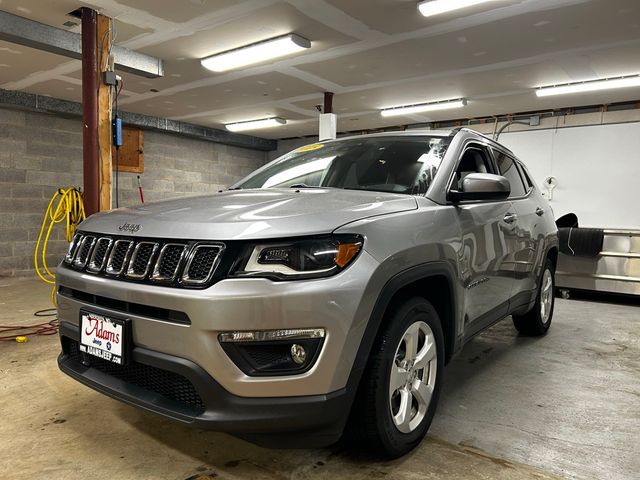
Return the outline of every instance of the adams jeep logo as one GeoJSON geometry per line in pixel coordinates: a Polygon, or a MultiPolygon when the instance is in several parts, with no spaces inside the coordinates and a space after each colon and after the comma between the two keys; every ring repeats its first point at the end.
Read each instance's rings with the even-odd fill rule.
{"type": "Polygon", "coordinates": [[[141,225],[139,224],[124,223],[124,224],[118,227],[119,231],[124,232],[136,233],[137,232],[141,229],[141,225]]]}

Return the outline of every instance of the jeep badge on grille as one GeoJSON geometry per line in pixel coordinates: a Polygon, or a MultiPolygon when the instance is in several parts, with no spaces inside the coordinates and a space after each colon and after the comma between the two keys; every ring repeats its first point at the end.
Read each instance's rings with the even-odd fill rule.
{"type": "Polygon", "coordinates": [[[140,224],[136,224],[125,223],[117,228],[120,230],[118,231],[125,232],[135,233],[141,229],[141,225],[140,224]]]}

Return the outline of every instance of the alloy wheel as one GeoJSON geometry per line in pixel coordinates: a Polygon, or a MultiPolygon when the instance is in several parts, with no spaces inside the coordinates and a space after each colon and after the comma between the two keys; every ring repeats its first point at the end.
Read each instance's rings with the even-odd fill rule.
{"type": "Polygon", "coordinates": [[[540,318],[542,319],[542,323],[546,325],[550,319],[551,309],[552,311],[553,295],[553,279],[551,271],[549,269],[545,269],[542,281],[540,296],[540,318]]]}
{"type": "Polygon", "coordinates": [[[418,321],[408,327],[397,347],[391,369],[389,384],[389,404],[393,423],[400,432],[409,433],[415,430],[421,423],[427,412],[435,386],[437,367],[437,352],[433,330],[424,322],[418,321]]]}

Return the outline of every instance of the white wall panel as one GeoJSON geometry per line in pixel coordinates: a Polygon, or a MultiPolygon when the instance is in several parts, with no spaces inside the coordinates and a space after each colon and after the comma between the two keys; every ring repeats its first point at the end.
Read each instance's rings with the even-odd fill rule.
{"type": "Polygon", "coordinates": [[[545,192],[544,179],[551,175],[557,177],[558,184],[553,193],[551,204],[557,218],[566,213],[573,212],[577,214],[582,227],[622,228],[640,229],[640,123],[604,125],[506,133],[501,135],[499,140],[527,164],[540,188],[545,192]]]}

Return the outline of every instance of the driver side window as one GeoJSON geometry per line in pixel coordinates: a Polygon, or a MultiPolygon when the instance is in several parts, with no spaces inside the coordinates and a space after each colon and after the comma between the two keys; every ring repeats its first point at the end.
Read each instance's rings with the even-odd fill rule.
{"type": "Polygon", "coordinates": [[[492,167],[487,150],[482,147],[473,145],[467,148],[462,155],[460,162],[454,174],[451,190],[461,192],[464,179],[468,175],[472,173],[493,173],[492,167]]]}

